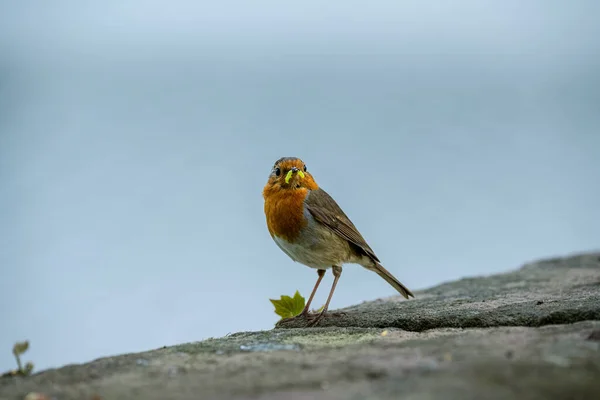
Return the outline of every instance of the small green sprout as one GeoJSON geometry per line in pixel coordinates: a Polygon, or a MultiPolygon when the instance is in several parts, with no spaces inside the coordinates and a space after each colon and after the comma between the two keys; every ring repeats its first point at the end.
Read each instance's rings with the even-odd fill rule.
{"type": "Polygon", "coordinates": [[[12,351],[15,358],[18,366],[17,370],[12,370],[8,372],[1,375],[2,377],[11,376],[27,376],[31,374],[34,368],[34,364],[31,362],[27,362],[23,368],[20,356],[26,352],[29,348],[29,341],[25,341],[23,342],[18,342],[14,344],[12,351]]]}

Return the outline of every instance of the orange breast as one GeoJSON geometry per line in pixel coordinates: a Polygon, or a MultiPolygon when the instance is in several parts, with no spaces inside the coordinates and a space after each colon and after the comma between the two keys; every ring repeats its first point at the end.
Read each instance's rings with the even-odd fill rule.
{"type": "Polygon", "coordinates": [[[267,222],[267,226],[271,236],[275,235],[292,243],[298,236],[303,228],[307,225],[307,221],[304,216],[304,208],[303,203],[308,191],[306,188],[294,190],[278,190],[266,192],[264,208],[267,222]]]}

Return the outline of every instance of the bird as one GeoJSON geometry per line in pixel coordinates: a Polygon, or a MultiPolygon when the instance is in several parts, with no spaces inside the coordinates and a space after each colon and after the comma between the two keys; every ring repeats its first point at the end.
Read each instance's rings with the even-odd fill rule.
{"type": "Polygon", "coordinates": [[[273,165],[263,190],[264,208],[266,223],[270,236],[281,250],[294,261],[316,270],[318,278],[302,312],[293,318],[305,318],[308,326],[316,326],[326,314],[344,265],[349,264],[358,264],[368,270],[376,273],[407,299],[415,295],[384,267],[375,253],[349,218],[334,199],[324,189],[319,186],[303,161],[296,157],[280,157],[273,165]],[[326,302],[321,311],[316,313],[310,312],[310,305],[325,274],[331,268],[334,279],[326,302]]]}

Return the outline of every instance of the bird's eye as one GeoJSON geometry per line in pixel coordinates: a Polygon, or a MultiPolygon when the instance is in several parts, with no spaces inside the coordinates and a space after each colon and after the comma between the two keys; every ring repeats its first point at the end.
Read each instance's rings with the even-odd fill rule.
{"type": "Polygon", "coordinates": [[[279,176],[281,172],[280,168],[276,167],[278,168],[275,168],[274,173],[275,171],[276,176],[279,176]]]}
{"type": "Polygon", "coordinates": [[[303,168],[304,172],[308,171],[307,170],[307,168],[305,164],[303,168]]]}

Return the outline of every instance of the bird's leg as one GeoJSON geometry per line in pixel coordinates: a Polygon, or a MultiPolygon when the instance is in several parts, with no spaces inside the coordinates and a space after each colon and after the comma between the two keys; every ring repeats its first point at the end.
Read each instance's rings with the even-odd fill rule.
{"type": "Polygon", "coordinates": [[[309,314],[310,306],[318,287],[326,272],[325,270],[319,269],[317,270],[318,276],[318,280],[317,280],[310,296],[305,306],[305,307],[301,313],[302,316],[306,316],[309,314]]]}
{"type": "Polygon", "coordinates": [[[309,318],[315,314],[310,313],[309,310],[310,306],[318,287],[326,272],[325,270],[319,269],[317,271],[319,277],[305,306],[301,313],[293,317],[285,318],[278,322],[279,324],[295,320],[299,318],[309,318]]]}
{"type": "Polygon", "coordinates": [[[334,276],[334,280],[327,300],[324,307],[322,311],[310,319],[308,326],[313,326],[317,324],[324,316],[328,309],[329,304],[331,300],[337,284],[342,272],[342,268],[339,266],[332,266],[332,272],[334,276]]]}

